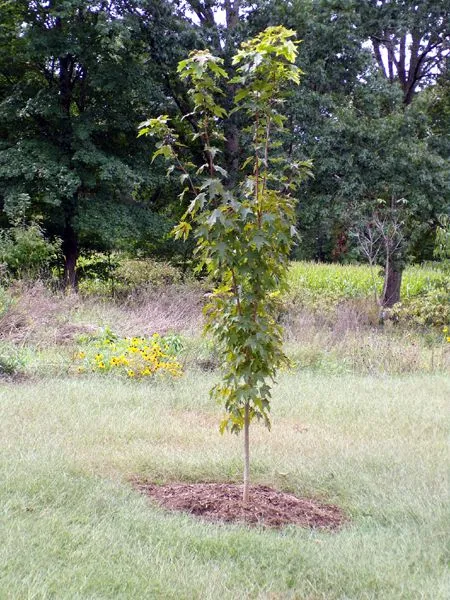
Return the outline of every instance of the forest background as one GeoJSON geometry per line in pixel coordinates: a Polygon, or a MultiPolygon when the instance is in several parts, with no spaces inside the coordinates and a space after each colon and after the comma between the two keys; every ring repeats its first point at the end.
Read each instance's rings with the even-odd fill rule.
{"type": "MultiPolygon", "coordinates": [[[[402,273],[407,264],[445,258],[448,252],[449,176],[449,101],[447,1],[371,0],[223,0],[47,0],[2,0],[0,40],[0,256],[5,277],[47,273],[73,289],[87,275],[110,280],[123,259],[160,258],[188,271],[192,268],[192,244],[172,240],[169,233],[190,200],[180,202],[177,172],[167,177],[164,164],[149,161],[155,149],[150,139],[137,137],[138,124],[153,115],[168,114],[185,146],[186,159],[198,167],[204,162],[203,149],[189,136],[196,127],[195,116],[180,120],[191,109],[186,87],[177,79],[176,66],[192,49],[207,48],[224,59],[226,66],[241,41],[272,25],[282,24],[295,30],[301,42],[298,63],[304,73],[300,87],[292,89],[284,109],[288,128],[279,150],[294,161],[313,159],[314,175],[297,190],[299,240],[293,255],[294,259],[347,263],[365,261],[385,267],[385,281],[379,302],[389,307],[400,299],[402,273]]],[[[240,177],[240,149],[246,144],[244,123],[232,116],[227,119],[224,151],[230,186],[240,177]]],[[[232,99],[232,85],[225,90],[225,101],[232,99]]]]}

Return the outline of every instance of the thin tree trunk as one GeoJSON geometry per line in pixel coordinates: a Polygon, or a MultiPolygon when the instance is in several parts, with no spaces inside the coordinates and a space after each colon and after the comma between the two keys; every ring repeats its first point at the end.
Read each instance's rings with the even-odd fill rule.
{"type": "Polygon", "coordinates": [[[77,286],[76,266],[79,252],[78,245],[78,241],[75,230],[73,228],[70,222],[67,222],[64,230],[62,248],[64,259],[64,263],[63,284],[65,289],[71,289],[76,292],[77,286]]]}
{"type": "Polygon", "coordinates": [[[400,293],[403,270],[395,268],[387,263],[386,268],[383,295],[381,301],[382,306],[386,308],[390,308],[400,301],[400,293]]]}
{"type": "Polygon", "coordinates": [[[243,493],[243,501],[244,505],[248,504],[249,500],[250,469],[249,458],[249,406],[248,401],[245,406],[244,423],[244,470],[243,493]]]}

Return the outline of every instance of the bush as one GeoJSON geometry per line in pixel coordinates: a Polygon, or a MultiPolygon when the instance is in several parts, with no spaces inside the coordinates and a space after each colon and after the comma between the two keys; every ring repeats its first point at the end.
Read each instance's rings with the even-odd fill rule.
{"type": "Polygon", "coordinates": [[[25,364],[25,359],[21,350],[16,347],[4,344],[0,344],[0,376],[5,375],[12,375],[17,373],[21,371],[25,364]]]}
{"type": "Polygon", "coordinates": [[[424,326],[428,325],[435,326],[446,326],[450,321],[450,284],[447,280],[437,287],[429,289],[420,295],[406,300],[402,303],[396,305],[388,311],[388,316],[393,319],[400,321],[405,321],[414,324],[424,326]]]}
{"type": "Polygon", "coordinates": [[[147,287],[156,287],[176,283],[180,281],[181,277],[180,271],[169,263],[156,261],[148,259],[142,260],[133,260],[130,259],[121,261],[116,270],[114,276],[119,286],[131,293],[147,287]]]}
{"type": "Polygon", "coordinates": [[[96,254],[89,257],[82,257],[79,261],[78,271],[80,278],[79,291],[85,295],[116,296],[123,297],[153,288],[176,283],[181,280],[181,271],[169,263],[150,259],[123,259],[118,254],[112,255],[96,254]]]}
{"type": "Polygon", "coordinates": [[[44,232],[40,226],[36,224],[32,224],[28,226],[19,225],[0,232],[0,261],[4,266],[7,272],[15,277],[36,278],[41,275],[49,266],[51,262],[55,261],[60,253],[60,241],[51,242],[45,238],[44,232]]]}

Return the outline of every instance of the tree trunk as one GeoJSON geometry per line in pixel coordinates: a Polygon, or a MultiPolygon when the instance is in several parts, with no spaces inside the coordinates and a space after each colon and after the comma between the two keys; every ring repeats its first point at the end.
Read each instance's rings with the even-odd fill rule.
{"type": "Polygon", "coordinates": [[[65,227],[63,237],[62,249],[64,257],[64,263],[63,284],[65,289],[71,289],[76,292],[77,286],[76,265],[79,251],[78,246],[78,241],[76,233],[70,221],[67,221],[65,227]]]}
{"type": "Polygon", "coordinates": [[[395,268],[387,265],[385,275],[383,293],[381,300],[382,307],[390,308],[400,301],[400,292],[403,270],[399,268],[395,268]]]}
{"type": "Polygon", "coordinates": [[[250,477],[249,454],[249,406],[248,401],[245,406],[244,423],[244,463],[243,498],[243,504],[247,506],[249,499],[249,489],[250,477]]]}

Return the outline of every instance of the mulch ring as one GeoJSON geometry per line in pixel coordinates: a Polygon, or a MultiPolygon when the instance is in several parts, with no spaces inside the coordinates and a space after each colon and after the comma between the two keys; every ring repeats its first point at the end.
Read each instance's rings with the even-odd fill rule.
{"type": "Polygon", "coordinates": [[[242,486],[233,484],[215,483],[199,483],[193,484],[175,483],[160,485],[135,480],[133,484],[140,492],[148,496],[162,506],[170,510],[182,511],[213,522],[240,523],[277,528],[292,524],[315,529],[337,529],[347,520],[340,508],[311,499],[301,498],[262,485],[251,486],[249,503],[245,506],[242,501],[242,486]]]}

